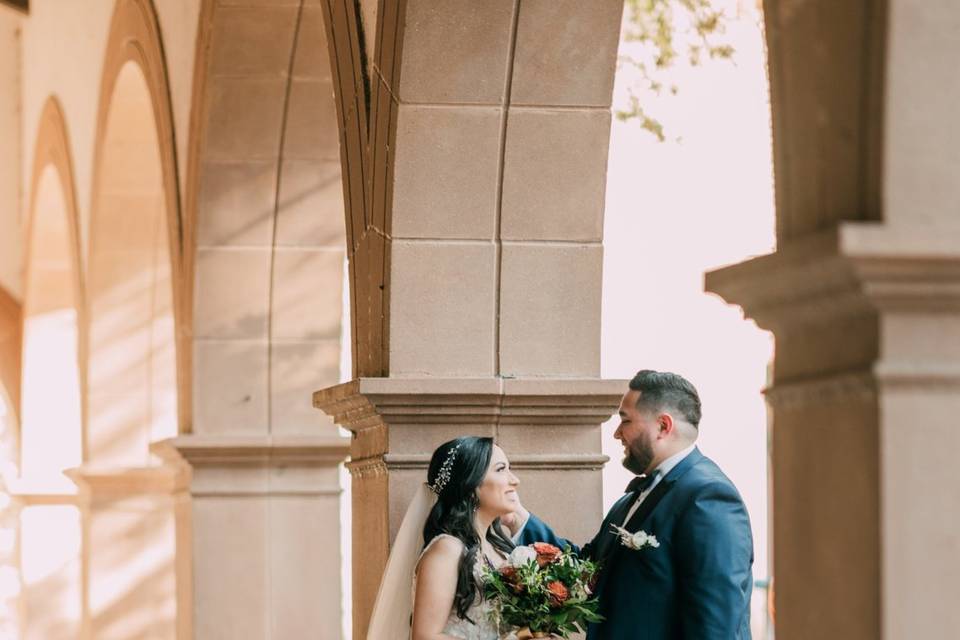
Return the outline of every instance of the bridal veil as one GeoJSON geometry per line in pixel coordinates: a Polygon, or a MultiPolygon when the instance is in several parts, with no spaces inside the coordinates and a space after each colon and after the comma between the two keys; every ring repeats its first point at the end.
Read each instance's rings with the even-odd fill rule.
{"type": "Polygon", "coordinates": [[[368,629],[367,638],[379,640],[409,640],[413,600],[413,579],[423,546],[423,530],[428,516],[438,498],[427,484],[420,484],[403,519],[394,542],[380,586],[368,629]]]}

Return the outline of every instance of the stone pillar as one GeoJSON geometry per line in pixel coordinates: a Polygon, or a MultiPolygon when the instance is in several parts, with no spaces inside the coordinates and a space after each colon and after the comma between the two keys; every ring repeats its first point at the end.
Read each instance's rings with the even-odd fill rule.
{"type": "Polygon", "coordinates": [[[960,611],[954,603],[960,567],[960,514],[955,467],[960,448],[956,417],[960,411],[960,230],[956,220],[960,136],[952,125],[960,84],[953,62],[960,51],[954,32],[960,18],[960,7],[951,2],[792,2],[769,0],[765,3],[770,60],[777,198],[778,252],[707,274],[706,288],[743,307],[744,313],[776,336],[776,358],[768,397],[772,415],[773,538],[777,636],[779,640],[831,637],[860,640],[942,637],[960,625],[960,611]]]}
{"type": "Polygon", "coordinates": [[[189,585],[189,546],[186,535],[189,530],[188,497],[185,492],[190,476],[189,469],[183,464],[111,470],[82,467],[65,472],[79,488],[78,501],[82,523],[82,555],[83,595],[82,638],[133,637],[175,638],[185,640],[191,638],[189,610],[180,612],[184,603],[178,600],[179,593],[189,585]]]}
{"type": "Polygon", "coordinates": [[[607,459],[601,452],[600,426],[615,409],[626,383],[593,379],[393,378],[363,378],[316,392],[313,403],[353,433],[350,467],[353,487],[353,564],[354,638],[363,638],[387,557],[389,541],[394,537],[417,484],[425,481],[430,454],[441,443],[462,434],[493,436],[506,452],[520,480],[524,502],[574,540],[583,541],[594,534],[602,516],[602,488],[600,471],[607,459]]]}
{"type": "Polygon", "coordinates": [[[354,638],[363,639],[388,548],[388,540],[434,447],[457,434],[495,435],[528,479],[527,502],[576,538],[591,534],[600,517],[600,424],[614,410],[625,385],[600,381],[600,328],[603,213],[612,92],[623,0],[499,0],[488,2],[411,0],[379,3],[332,0],[323,4],[337,105],[349,262],[354,382],[320,391],[313,402],[354,433],[350,464],[354,486],[353,535],[364,537],[363,554],[354,560],[354,638]],[[563,503],[554,489],[563,485],[563,503]]]}
{"type": "Polygon", "coordinates": [[[194,435],[165,441],[163,446],[175,449],[192,468],[193,582],[194,639],[201,640],[233,639],[238,640],[327,639],[341,637],[342,616],[340,526],[340,497],[339,464],[344,461],[348,450],[346,439],[338,437],[283,436],[209,437],[194,435]]]}
{"type": "Polygon", "coordinates": [[[773,384],[767,394],[772,413],[775,590],[778,638],[808,638],[823,634],[850,639],[932,637],[960,623],[960,613],[948,602],[960,567],[960,505],[957,501],[954,460],[960,453],[960,436],[954,426],[960,406],[960,251],[946,247],[944,236],[918,229],[906,231],[865,223],[847,223],[834,232],[781,248],[777,253],[709,274],[707,288],[744,307],[745,313],[777,337],[773,384]]]}

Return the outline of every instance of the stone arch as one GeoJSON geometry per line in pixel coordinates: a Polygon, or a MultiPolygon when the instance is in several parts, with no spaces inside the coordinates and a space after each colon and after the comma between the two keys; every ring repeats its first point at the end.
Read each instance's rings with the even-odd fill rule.
{"type": "Polygon", "coordinates": [[[119,465],[147,465],[149,443],[177,435],[176,390],[176,348],[174,327],[172,259],[167,228],[169,207],[163,188],[164,179],[160,157],[161,143],[156,136],[149,89],[139,66],[130,60],[118,71],[100,133],[90,239],[89,278],[88,388],[89,392],[88,450],[91,462],[119,465]]]}
{"type": "Polygon", "coordinates": [[[43,107],[35,145],[30,192],[22,330],[21,419],[18,453],[21,484],[16,490],[22,507],[18,516],[21,539],[20,563],[24,638],[77,635],[81,619],[80,526],[74,488],[61,473],[83,462],[83,376],[80,331],[84,317],[77,202],[69,138],[64,115],[58,101],[51,96],[43,107]],[[53,529],[60,533],[55,541],[41,533],[53,529]]]}
{"type": "Polygon", "coordinates": [[[152,444],[178,435],[189,401],[183,398],[189,371],[181,359],[183,338],[182,237],[174,131],[166,67],[157,15],[150,0],[117,0],[111,21],[101,79],[94,151],[86,294],[87,316],[83,332],[87,401],[87,455],[84,466],[69,474],[79,487],[84,534],[83,634],[87,637],[118,636],[184,637],[190,633],[190,522],[185,518],[184,470],[176,465],[159,464],[152,444]],[[156,613],[145,619],[140,613],[146,609],[156,613]]]}
{"type": "Polygon", "coordinates": [[[181,230],[173,125],[165,67],[156,15],[148,0],[119,0],[113,16],[101,84],[95,153],[88,269],[89,329],[86,336],[89,402],[88,413],[88,451],[93,462],[143,465],[150,442],[177,435],[186,403],[181,397],[184,366],[178,366],[180,336],[185,332],[180,328],[181,230]],[[118,402],[127,404],[131,412],[125,417],[117,412],[118,402]],[[116,434],[117,420],[131,428],[116,434]]]}
{"type": "Polygon", "coordinates": [[[208,1],[201,10],[186,202],[189,213],[187,261],[195,271],[193,319],[195,381],[192,429],[197,434],[308,433],[329,422],[309,404],[317,378],[331,383],[338,380],[344,250],[340,162],[333,91],[320,7],[308,2],[228,6],[208,1]],[[243,278],[243,287],[235,286],[236,278],[243,278]]]}
{"type": "Polygon", "coordinates": [[[60,474],[64,470],[81,464],[84,458],[83,446],[82,397],[83,379],[80,366],[79,327],[83,317],[83,282],[80,264],[78,220],[72,165],[64,115],[56,99],[49,98],[42,112],[34,156],[26,259],[21,391],[22,424],[20,450],[20,472],[23,477],[45,481],[67,481],[60,474]],[[63,401],[55,403],[48,402],[51,392],[63,401]],[[61,442],[63,447],[51,448],[49,442],[61,442]]]}

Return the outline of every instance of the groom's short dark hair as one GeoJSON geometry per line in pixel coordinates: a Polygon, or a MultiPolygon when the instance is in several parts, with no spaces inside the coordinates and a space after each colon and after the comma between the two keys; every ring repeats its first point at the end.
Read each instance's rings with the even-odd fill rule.
{"type": "Polygon", "coordinates": [[[629,389],[641,392],[637,404],[637,408],[658,411],[669,408],[679,412],[687,422],[697,428],[701,418],[701,403],[697,390],[688,380],[677,374],[669,372],[660,372],[652,370],[640,370],[629,383],[629,389]]]}

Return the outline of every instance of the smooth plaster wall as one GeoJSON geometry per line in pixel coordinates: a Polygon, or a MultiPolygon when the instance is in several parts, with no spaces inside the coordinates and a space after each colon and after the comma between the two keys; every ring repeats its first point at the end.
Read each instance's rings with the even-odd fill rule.
{"type": "Polygon", "coordinates": [[[21,205],[20,162],[22,157],[20,131],[20,53],[19,36],[20,20],[19,15],[11,10],[0,7],[0,285],[18,299],[22,298],[23,287],[22,278],[23,235],[21,205]]]}
{"type": "MultiPolygon", "coordinates": [[[[23,125],[22,136],[24,173],[19,177],[25,193],[29,193],[29,169],[33,162],[33,148],[44,103],[50,95],[56,95],[65,111],[76,184],[84,265],[87,255],[97,116],[103,63],[115,0],[32,0],[28,18],[23,21],[23,58],[32,61],[23,71],[23,125]]],[[[193,69],[200,0],[163,0],[152,3],[158,14],[166,59],[177,146],[178,174],[182,195],[186,174],[187,142],[192,94],[193,69]]]]}

